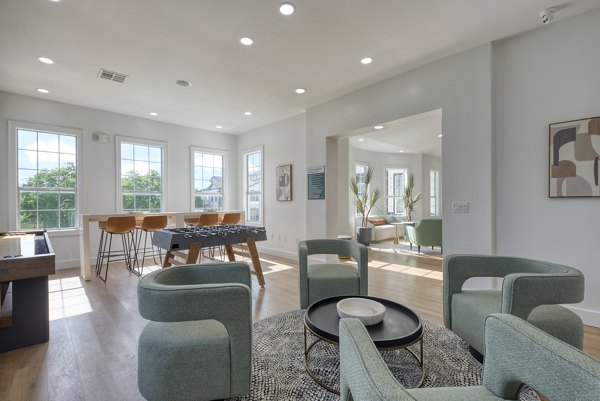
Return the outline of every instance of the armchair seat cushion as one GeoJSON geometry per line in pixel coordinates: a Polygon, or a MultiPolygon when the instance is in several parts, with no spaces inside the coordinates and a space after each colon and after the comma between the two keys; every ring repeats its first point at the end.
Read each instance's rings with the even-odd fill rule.
{"type": "Polygon", "coordinates": [[[231,394],[230,384],[231,362],[229,334],[224,325],[216,320],[209,319],[198,321],[170,322],[149,322],[142,331],[139,341],[138,363],[139,375],[139,388],[142,395],[149,400],[210,400],[223,397],[231,394]]]}
{"type": "Polygon", "coordinates": [[[345,264],[333,263],[327,263],[325,264],[315,264],[308,266],[308,272],[307,270],[309,290],[309,305],[317,301],[328,297],[348,295],[360,295],[360,283],[358,271],[354,266],[345,264]]]}
{"type": "Polygon", "coordinates": [[[453,320],[452,323],[452,330],[479,352],[483,354],[484,346],[484,334],[485,318],[488,314],[495,313],[499,313],[501,309],[501,292],[492,290],[465,290],[464,292],[453,295],[451,304],[453,320]]]}
{"type": "MultiPolygon", "coordinates": [[[[502,292],[495,290],[464,290],[463,292],[454,294],[452,298],[451,307],[453,319],[452,324],[452,330],[480,353],[484,354],[484,333],[485,317],[490,314],[501,312],[502,292]]],[[[559,305],[543,305],[534,309],[526,319],[530,324],[577,348],[582,350],[583,326],[582,322],[577,314],[559,305]]]]}

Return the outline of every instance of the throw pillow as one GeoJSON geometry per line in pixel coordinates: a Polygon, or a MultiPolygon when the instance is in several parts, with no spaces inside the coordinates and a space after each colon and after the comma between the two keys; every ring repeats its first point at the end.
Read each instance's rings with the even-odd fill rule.
{"type": "Polygon", "coordinates": [[[368,219],[369,222],[375,226],[383,225],[386,224],[386,220],[383,218],[371,218],[373,219],[368,219]]]}

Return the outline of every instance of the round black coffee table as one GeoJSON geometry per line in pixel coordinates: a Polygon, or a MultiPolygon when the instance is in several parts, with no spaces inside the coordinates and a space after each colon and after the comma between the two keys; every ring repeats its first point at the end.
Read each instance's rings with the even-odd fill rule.
{"type": "Polygon", "coordinates": [[[366,296],[344,296],[323,299],[314,303],[308,307],[304,317],[304,363],[307,373],[321,386],[331,392],[339,394],[337,390],[332,388],[321,381],[310,368],[308,362],[308,357],[311,350],[320,340],[335,344],[339,344],[339,322],[340,318],[337,311],[337,303],[341,300],[347,298],[364,298],[376,301],[384,305],[386,309],[383,321],[375,325],[366,326],[368,332],[376,347],[380,350],[394,350],[404,348],[414,356],[418,362],[421,369],[421,378],[416,387],[422,386],[425,376],[425,370],[423,358],[423,327],[420,317],[412,310],[400,304],[384,299],[366,296]],[[418,342],[420,343],[419,356],[407,347],[418,342]],[[309,345],[307,331],[318,338],[309,345]]]}

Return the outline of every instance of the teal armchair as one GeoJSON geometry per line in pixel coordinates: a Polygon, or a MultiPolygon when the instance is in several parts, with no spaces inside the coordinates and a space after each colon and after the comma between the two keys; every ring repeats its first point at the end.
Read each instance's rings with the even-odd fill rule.
{"type": "Polygon", "coordinates": [[[138,285],[138,305],[141,316],[150,320],[141,332],[138,345],[138,386],[141,394],[149,401],[214,400],[246,395],[250,392],[252,331],[251,286],[250,269],[246,263],[235,262],[231,263],[213,263],[173,267],[153,272],[142,278],[138,285]]]}
{"type": "Polygon", "coordinates": [[[518,393],[522,384],[529,385],[553,401],[584,401],[600,399],[600,363],[579,350],[552,337],[517,317],[503,314],[494,314],[487,317],[485,323],[485,340],[487,352],[484,365],[482,385],[466,387],[406,389],[396,381],[385,364],[363,325],[357,319],[340,319],[340,389],[342,401],[427,401],[483,401],[518,400],[518,393]]]}
{"type": "Polygon", "coordinates": [[[309,307],[312,303],[328,297],[350,295],[368,295],[368,247],[353,241],[332,239],[315,239],[300,242],[298,250],[299,258],[299,273],[300,305],[303,310],[309,307]],[[308,264],[308,256],[317,254],[333,254],[349,256],[356,261],[357,267],[346,263],[330,262],[314,264],[308,264]]]}
{"type": "Polygon", "coordinates": [[[421,246],[432,246],[430,247],[438,246],[442,247],[442,219],[423,219],[413,227],[414,226],[406,226],[406,239],[409,241],[411,249],[413,244],[417,245],[419,254],[420,252],[421,246]]]}
{"type": "Polygon", "coordinates": [[[582,302],[584,295],[584,276],[579,270],[567,266],[524,258],[477,255],[449,255],[443,259],[443,313],[445,326],[457,334],[481,354],[485,356],[484,331],[484,323],[486,315],[494,313],[503,313],[515,315],[576,348],[583,349],[583,325],[581,319],[573,312],[559,305],[582,302]],[[502,288],[497,290],[467,290],[462,287],[468,279],[474,277],[492,277],[503,278],[502,288]]]}

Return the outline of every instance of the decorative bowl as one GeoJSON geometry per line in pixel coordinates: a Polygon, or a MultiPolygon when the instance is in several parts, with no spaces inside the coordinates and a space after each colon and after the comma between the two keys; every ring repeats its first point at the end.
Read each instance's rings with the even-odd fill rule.
{"type": "Polygon", "coordinates": [[[386,309],[384,305],[376,301],[364,298],[345,298],[337,303],[337,312],[341,318],[358,318],[365,326],[374,325],[380,323],[383,319],[386,309]]]}

